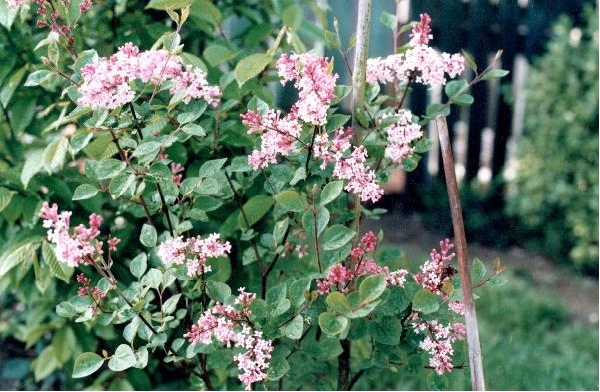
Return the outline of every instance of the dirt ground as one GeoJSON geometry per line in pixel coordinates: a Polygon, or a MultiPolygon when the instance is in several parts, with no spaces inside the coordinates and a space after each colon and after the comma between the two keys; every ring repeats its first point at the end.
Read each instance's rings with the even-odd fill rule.
{"type": "MultiPolygon", "coordinates": [[[[586,323],[597,324],[599,317],[599,289],[598,280],[592,277],[583,277],[568,271],[551,260],[518,247],[513,247],[506,249],[494,249],[473,243],[468,244],[469,259],[477,257],[483,261],[490,270],[494,258],[499,257],[502,263],[507,266],[507,270],[522,276],[527,276],[535,286],[542,288],[547,288],[555,293],[557,298],[563,302],[577,320],[586,323]]],[[[396,244],[402,248],[410,260],[426,259],[432,248],[438,247],[439,241],[443,239],[439,235],[425,229],[418,214],[405,215],[393,212],[386,214],[377,221],[365,221],[364,229],[378,232],[381,227],[385,233],[384,242],[396,244]]]]}

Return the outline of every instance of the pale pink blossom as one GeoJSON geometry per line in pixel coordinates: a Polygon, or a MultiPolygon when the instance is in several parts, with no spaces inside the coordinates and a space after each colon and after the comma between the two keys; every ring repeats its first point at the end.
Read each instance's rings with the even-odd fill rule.
{"type": "Polygon", "coordinates": [[[420,125],[412,121],[412,114],[409,110],[401,109],[395,114],[399,116],[399,118],[397,122],[385,128],[388,143],[385,150],[385,156],[398,163],[402,163],[402,160],[412,155],[415,149],[410,145],[423,136],[420,125]]]}
{"type": "Polygon", "coordinates": [[[379,83],[383,84],[405,82],[413,79],[418,83],[433,86],[445,85],[447,76],[453,78],[461,74],[464,70],[464,59],[460,53],[451,54],[437,51],[428,45],[430,39],[432,39],[429,14],[421,14],[419,23],[414,26],[410,35],[409,49],[401,53],[391,55],[385,58],[374,58],[367,61],[366,79],[369,84],[379,83]]]}
{"type": "MultiPolygon", "coordinates": [[[[66,263],[70,266],[75,267],[80,264],[88,264],[92,262],[103,253],[102,246],[104,244],[96,239],[100,234],[99,228],[102,223],[102,216],[92,213],[89,217],[89,226],[79,225],[74,228],[71,233],[70,223],[71,211],[58,212],[58,207],[55,202],[51,208],[48,203],[44,202],[38,215],[43,219],[43,227],[48,228],[47,235],[48,240],[56,245],[55,249],[55,253],[58,260],[66,263]]],[[[109,243],[110,248],[114,247],[118,243],[119,239],[111,239],[109,243]]]]}
{"type": "Polygon", "coordinates": [[[231,251],[231,244],[227,241],[223,243],[220,240],[220,234],[214,232],[205,239],[199,236],[188,238],[184,241],[182,235],[172,239],[168,239],[160,244],[157,250],[157,254],[163,263],[168,264],[182,264],[186,263],[188,276],[196,276],[211,271],[211,266],[206,264],[207,259],[222,256],[224,256],[231,251]]]}
{"type": "Polygon", "coordinates": [[[441,324],[437,320],[423,321],[413,326],[413,330],[418,333],[424,332],[427,334],[418,346],[429,353],[430,358],[429,365],[440,375],[452,370],[454,367],[452,363],[452,357],[454,350],[452,345],[455,341],[464,339],[464,325],[461,323],[455,323],[451,325],[445,325],[441,324]]]}
{"type": "Polygon", "coordinates": [[[447,296],[447,293],[442,292],[442,287],[445,282],[450,279],[455,272],[455,269],[449,265],[455,254],[451,251],[454,245],[448,239],[440,242],[440,253],[438,253],[436,249],[433,249],[428,260],[420,267],[420,271],[415,276],[415,280],[424,288],[435,294],[439,294],[443,296],[447,296]]]}
{"type": "Polygon", "coordinates": [[[254,329],[247,321],[251,314],[250,307],[257,295],[245,292],[244,288],[240,288],[235,304],[241,308],[237,309],[232,306],[218,303],[204,312],[197,321],[184,336],[192,345],[199,344],[211,344],[214,338],[217,342],[224,343],[226,347],[233,347],[240,348],[244,351],[233,356],[240,372],[239,379],[245,386],[246,390],[251,390],[253,383],[266,380],[269,363],[273,349],[272,341],[262,337],[262,332],[254,329]]]}
{"type": "Polygon", "coordinates": [[[451,301],[449,302],[448,303],[448,308],[454,312],[460,315],[465,315],[465,307],[463,302],[461,301],[451,301]]]}
{"type": "Polygon", "coordinates": [[[94,109],[101,108],[113,109],[126,103],[132,102],[136,94],[132,88],[133,82],[137,80],[157,86],[167,81],[172,81],[173,85],[169,90],[172,95],[180,94],[183,102],[187,103],[192,99],[203,99],[212,105],[216,105],[220,94],[219,88],[208,85],[204,71],[188,66],[184,68],[182,58],[165,50],[153,50],[141,52],[137,47],[130,43],[126,43],[118,49],[116,53],[107,58],[101,58],[84,66],[80,71],[83,81],[78,90],[82,95],[77,102],[83,106],[88,106],[94,109]]]}

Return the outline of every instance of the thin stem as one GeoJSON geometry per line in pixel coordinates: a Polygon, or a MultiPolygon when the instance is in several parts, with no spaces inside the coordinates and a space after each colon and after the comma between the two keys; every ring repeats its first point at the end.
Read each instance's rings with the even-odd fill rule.
{"type": "Polygon", "coordinates": [[[314,227],[313,230],[313,237],[315,249],[317,260],[318,265],[319,273],[323,273],[323,270],[321,262],[319,245],[318,236],[318,219],[317,221],[318,210],[315,209],[313,203],[313,207],[312,211],[314,227]]]}
{"type": "Polygon", "coordinates": [[[305,170],[308,176],[308,168],[311,157],[313,152],[313,148],[317,133],[317,127],[314,127],[313,129],[313,133],[311,141],[309,146],[306,160],[305,165],[305,170]]]}
{"type": "Polygon", "coordinates": [[[129,102],[128,105],[131,111],[133,119],[134,119],[134,127],[137,133],[140,140],[143,140],[143,135],[141,129],[139,125],[137,116],[136,116],[134,107],[132,102],[129,102]]]}
{"type": "Polygon", "coordinates": [[[364,374],[365,370],[366,369],[361,369],[351,380],[349,386],[349,390],[351,390],[361,376],[364,374]]]}
{"type": "Polygon", "coordinates": [[[162,205],[165,211],[165,214],[168,226],[169,233],[170,233],[173,238],[174,236],[174,230],[172,222],[170,216],[170,212],[165,199],[160,183],[156,184],[157,189],[161,202],[162,205]]]}
{"type": "MultiPolygon", "coordinates": [[[[276,252],[271,263],[270,263],[268,267],[262,274],[262,298],[266,297],[267,286],[268,282],[268,276],[275,266],[281,256],[281,252],[276,252]]],[[[291,225],[288,225],[281,242],[284,246],[291,230],[291,225]]]]}
{"type": "Polygon", "coordinates": [[[344,339],[340,342],[343,350],[338,359],[338,381],[337,390],[344,391],[350,390],[350,365],[351,347],[351,343],[349,339],[344,339]]]}
{"type": "Polygon", "coordinates": [[[452,218],[461,285],[463,301],[465,308],[465,318],[472,386],[472,390],[485,390],[484,376],[477,321],[468,261],[467,247],[460,198],[453,159],[452,151],[446,118],[438,115],[436,122],[440,143],[452,218]]]}

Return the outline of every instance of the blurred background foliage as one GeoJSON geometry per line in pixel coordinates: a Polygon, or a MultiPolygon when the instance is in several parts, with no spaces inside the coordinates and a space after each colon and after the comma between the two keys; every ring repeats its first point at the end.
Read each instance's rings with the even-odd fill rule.
{"type": "MultiPolygon", "coordinates": [[[[0,0],[0,71],[0,276],[0,385],[6,389],[50,390],[115,389],[192,389],[197,387],[178,377],[177,369],[153,361],[146,372],[135,369],[119,374],[104,372],[92,381],[70,378],[74,356],[99,344],[110,345],[117,335],[113,329],[96,327],[91,331],[55,315],[55,305],[73,295],[72,272],[47,262],[44,249],[22,249],[30,255],[30,261],[9,269],[13,250],[32,237],[45,235],[36,215],[43,200],[52,200],[82,216],[98,207],[95,203],[76,203],[70,199],[81,169],[61,145],[60,138],[71,137],[74,130],[61,122],[70,110],[56,77],[48,78],[41,87],[30,88],[22,86],[31,72],[45,68],[39,58],[55,50],[65,66],[72,60],[47,38],[47,31],[36,28],[31,14],[10,15],[6,0],[0,0]]],[[[520,144],[517,175],[509,182],[498,176],[485,188],[475,181],[465,182],[462,191],[468,237],[492,246],[526,245],[550,255],[553,259],[593,275],[598,273],[598,6],[593,0],[586,12],[579,17],[581,37],[573,37],[573,21],[564,16],[555,26],[547,50],[534,63],[528,82],[526,129],[520,144]]],[[[552,294],[533,289],[526,280],[514,276],[506,285],[483,290],[478,305],[487,381],[490,390],[598,390],[598,329],[573,321],[569,310],[553,300],[552,294]]],[[[227,77],[237,57],[269,48],[283,21],[296,25],[304,42],[325,42],[320,26],[326,23],[326,14],[313,2],[303,1],[300,9],[294,0],[258,1],[198,0],[201,12],[193,13],[181,34],[186,51],[192,55],[188,60],[207,67],[214,82],[227,77]]],[[[145,9],[135,0],[94,1],[94,7],[80,22],[81,34],[77,34],[75,46],[80,49],[94,48],[102,55],[109,55],[128,40],[146,49],[173,27],[163,12],[145,9]]],[[[456,372],[444,379],[431,374],[416,377],[409,363],[397,367],[395,377],[383,378],[377,371],[365,376],[355,389],[469,389],[468,372],[456,372]]],[[[430,186],[417,188],[417,200],[404,203],[419,209],[429,227],[450,231],[445,187],[435,181],[430,186]]],[[[274,99],[272,89],[249,83],[245,87],[267,101],[274,99]]],[[[351,28],[352,23],[343,20],[342,29],[351,28]]],[[[117,210],[117,204],[103,208],[117,210]]]]}

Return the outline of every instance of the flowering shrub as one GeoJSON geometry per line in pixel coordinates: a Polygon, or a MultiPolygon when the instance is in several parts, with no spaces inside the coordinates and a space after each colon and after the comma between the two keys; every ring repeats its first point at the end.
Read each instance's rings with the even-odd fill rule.
{"type": "MultiPolygon", "coordinates": [[[[148,369],[145,378],[158,377],[151,369],[173,366],[187,385],[206,389],[227,388],[298,388],[320,379],[324,388],[351,389],[364,374],[378,377],[380,370],[418,363],[417,369],[431,368],[440,375],[462,366],[453,357],[466,333],[460,317],[465,314],[449,239],[420,268],[402,263],[397,252],[387,260],[379,250],[383,234],[360,233],[361,219],[381,213],[371,205],[384,194],[381,184],[389,170],[400,165],[410,171],[431,145],[420,129],[429,119],[448,113],[451,104],[470,104],[468,88],[482,78],[502,76],[486,69],[471,81],[446,79],[458,76],[471,61],[460,54],[441,54],[428,45],[431,38],[428,15],[413,26],[406,49],[385,59],[372,59],[367,66],[367,100],[354,117],[337,112],[353,87],[338,84],[331,59],[306,50],[301,37],[302,9],[295,4],[274,12],[281,16],[279,27],[265,31],[252,7],[222,3],[151,0],[147,7],[166,12],[170,19],[154,43],[125,42],[103,57],[76,37],[87,21],[79,17],[101,11],[103,5],[82,1],[33,1],[40,28],[50,26],[44,68],[29,73],[25,86],[62,91],[60,104],[46,111],[62,110],[37,138],[50,141],[31,151],[19,171],[16,187],[35,201],[27,232],[1,255],[0,277],[17,289],[32,263],[36,289],[51,292],[56,312],[45,316],[57,320],[48,330],[59,336],[44,348],[34,369],[39,380],[66,365],[77,379],[102,371],[95,388],[118,372],[148,369]],[[448,102],[431,106],[421,119],[402,106],[411,83],[444,84],[448,102]],[[230,16],[252,15],[247,33],[262,37],[260,46],[244,45],[243,36],[229,40],[221,26],[225,13],[230,16]],[[289,110],[279,109],[265,84],[270,81],[293,84],[299,95],[289,110]],[[199,57],[184,51],[187,22],[214,40],[199,57]],[[381,93],[379,83],[393,83],[396,93],[389,96],[381,93]],[[78,341],[74,335],[83,331],[98,338],[78,341]],[[87,213],[89,226],[78,222],[87,213]]],[[[500,267],[486,278],[481,262],[475,261],[474,279],[481,283],[495,279],[500,267]]],[[[28,2],[12,1],[6,11],[26,19],[28,2]]],[[[16,192],[1,191],[3,209],[16,197],[16,192]]],[[[43,333],[28,338],[32,344],[42,340],[43,333]]]]}

